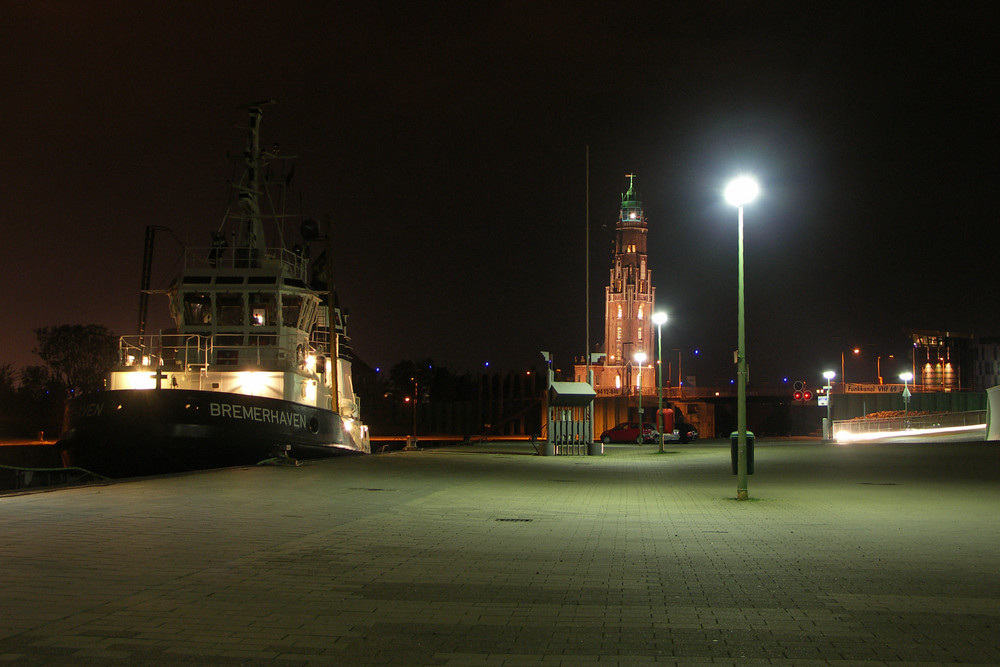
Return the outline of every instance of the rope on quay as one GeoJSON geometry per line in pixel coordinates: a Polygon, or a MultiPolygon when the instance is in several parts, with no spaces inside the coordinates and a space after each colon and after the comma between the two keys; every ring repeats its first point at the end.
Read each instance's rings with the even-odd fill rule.
{"type": "Polygon", "coordinates": [[[0,470],[7,471],[12,471],[12,486],[8,487],[5,482],[0,482],[0,494],[9,491],[18,491],[51,487],[69,486],[84,481],[89,478],[109,483],[112,479],[93,471],[78,467],[64,467],[54,468],[13,466],[0,463],[0,470]],[[32,484],[32,478],[37,474],[46,474],[45,484],[32,484]],[[65,476],[62,480],[52,484],[52,474],[65,476]]]}
{"type": "Polygon", "coordinates": [[[0,464],[0,469],[4,469],[19,472],[46,472],[50,473],[75,471],[94,476],[101,479],[111,481],[111,478],[105,476],[95,472],[79,467],[38,468],[34,467],[23,467],[0,464]]]}
{"type": "Polygon", "coordinates": [[[265,465],[288,466],[292,466],[297,467],[301,466],[301,462],[296,459],[285,455],[273,457],[259,461],[256,465],[260,466],[265,465]]]}

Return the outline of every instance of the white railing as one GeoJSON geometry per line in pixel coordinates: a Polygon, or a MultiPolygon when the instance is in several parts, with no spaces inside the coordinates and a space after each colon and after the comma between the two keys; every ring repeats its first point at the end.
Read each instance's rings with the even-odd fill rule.
{"type": "Polygon", "coordinates": [[[833,422],[833,431],[835,439],[854,439],[915,430],[944,429],[986,425],[986,410],[979,411],[902,415],[890,418],[839,420],[833,422]]]}
{"type": "Polygon", "coordinates": [[[248,248],[228,248],[220,250],[212,248],[186,248],[184,255],[184,268],[205,269],[214,268],[243,270],[257,268],[271,268],[280,267],[285,275],[301,279],[305,282],[307,278],[307,260],[300,255],[283,248],[268,248],[261,252],[248,248]]]}
{"type": "MultiPolygon", "coordinates": [[[[187,371],[197,368],[243,367],[250,366],[274,368],[289,367],[302,363],[308,355],[317,354],[312,347],[302,350],[300,357],[282,358],[276,345],[245,345],[217,344],[215,335],[171,334],[121,336],[119,344],[120,365],[127,368],[144,367],[156,369],[187,371]]],[[[223,340],[227,334],[218,334],[223,340]]]]}

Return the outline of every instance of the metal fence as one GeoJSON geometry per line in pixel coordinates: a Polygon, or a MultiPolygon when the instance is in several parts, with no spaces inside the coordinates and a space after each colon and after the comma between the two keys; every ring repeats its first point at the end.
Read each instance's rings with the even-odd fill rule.
{"type": "Polygon", "coordinates": [[[591,425],[589,420],[553,420],[548,422],[548,441],[554,444],[554,455],[587,455],[589,443],[593,442],[593,435],[591,431],[591,425]]]}
{"type": "Polygon", "coordinates": [[[982,425],[986,424],[986,410],[977,411],[905,415],[890,418],[839,420],[833,423],[834,439],[868,437],[904,431],[955,428],[982,425]]]}

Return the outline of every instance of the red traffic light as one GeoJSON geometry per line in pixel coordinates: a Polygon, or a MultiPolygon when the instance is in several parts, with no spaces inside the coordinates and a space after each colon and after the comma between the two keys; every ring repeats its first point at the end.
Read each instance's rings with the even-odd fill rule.
{"type": "Polygon", "coordinates": [[[809,401],[813,399],[813,392],[810,390],[804,390],[802,393],[802,400],[807,401],[809,401]]]}
{"type": "Polygon", "coordinates": [[[802,401],[804,397],[804,392],[800,390],[798,390],[794,392],[793,397],[795,401],[802,401]]]}

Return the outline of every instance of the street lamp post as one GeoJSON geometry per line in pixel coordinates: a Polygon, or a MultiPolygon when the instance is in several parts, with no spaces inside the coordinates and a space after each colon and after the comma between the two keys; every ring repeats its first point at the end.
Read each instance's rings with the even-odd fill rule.
{"type": "Polygon", "coordinates": [[[908,382],[913,379],[913,374],[909,372],[905,372],[899,375],[899,378],[904,381],[904,389],[902,394],[904,406],[904,417],[908,417],[908,405],[911,395],[911,394],[908,388],[908,382]]]}
{"type": "Polygon", "coordinates": [[[834,371],[828,370],[823,373],[823,376],[827,381],[825,388],[826,392],[827,410],[826,428],[824,430],[824,439],[828,440],[832,440],[832,429],[831,406],[832,383],[833,379],[836,375],[834,371]]]}
{"type": "Polygon", "coordinates": [[[633,358],[639,365],[638,384],[638,404],[639,428],[640,440],[642,436],[643,420],[642,395],[642,367],[648,356],[644,352],[640,351],[634,354],[633,358]]]}
{"type": "MultiPolygon", "coordinates": [[[[880,365],[881,355],[877,356],[877,373],[879,386],[883,384],[883,378],[881,375],[880,365]]],[[[894,355],[889,354],[887,358],[893,359],[894,355]]]]}
{"type": "Polygon", "coordinates": [[[743,206],[756,198],[759,188],[755,180],[747,176],[741,176],[730,182],[725,191],[725,199],[732,205],[738,207],[738,347],[737,354],[738,404],[738,433],[737,448],[738,464],[737,469],[738,477],[737,500],[748,500],[747,477],[746,407],[746,390],[747,370],[745,350],[744,272],[744,239],[743,206]]]}
{"type": "MultiPolygon", "coordinates": [[[[845,353],[842,350],[841,355],[841,360],[842,366],[841,379],[842,383],[846,383],[845,353]]],[[[852,349],[853,354],[857,356],[860,354],[860,348],[856,347],[852,349]]]]}
{"type": "Polygon", "coordinates": [[[415,444],[417,435],[417,404],[419,397],[419,381],[415,378],[411,378],[414,382],[414,390],[413,413],[413,438],[415,444]]]}
{"type": "Polygon", "coordinates": [[[678,360],[678,380],[677,385],[680,398],[684,399],[684,389],[682,369],[682,348],[673,348],[677,352],[678,360]]]}
{"type": "Polygon", "coordinates": [[[659,437],[659,442],[660,452],[664,453],[664,444],[662,418],[662,376],[663,372],[662,355],[662,325],[667,322],[668,317],[666,312],[657,312],[652,315],[652,321],[657,325],[657,354],[658,370],[657,393],[657,419],[656,424],[659,437]]]}

